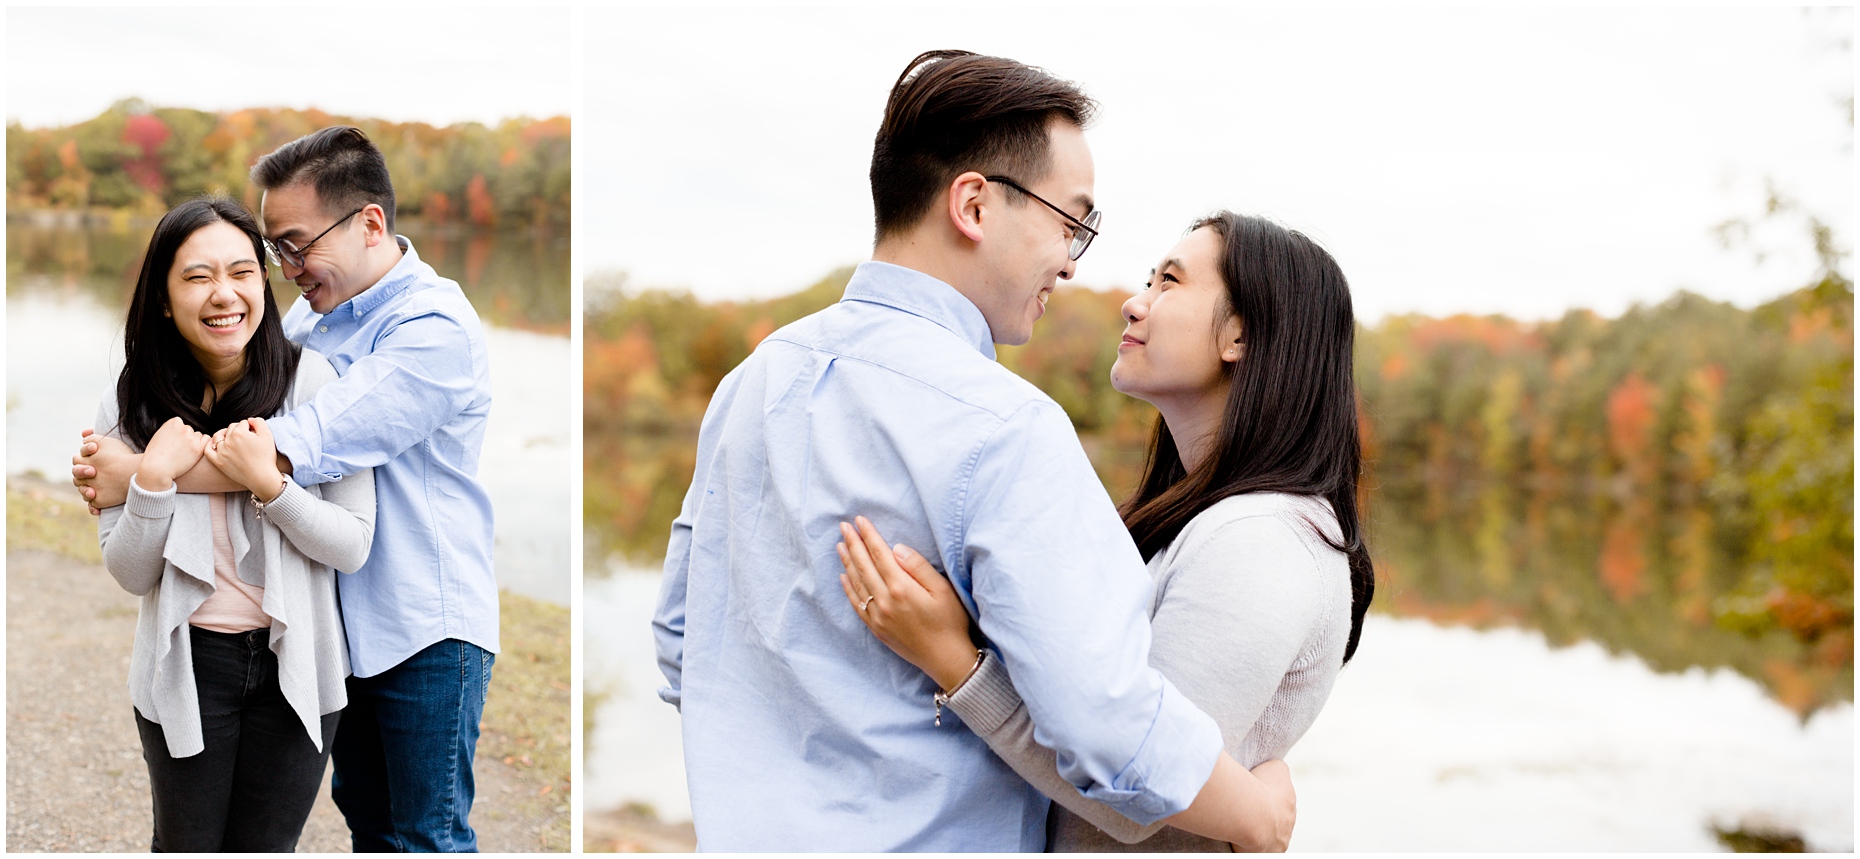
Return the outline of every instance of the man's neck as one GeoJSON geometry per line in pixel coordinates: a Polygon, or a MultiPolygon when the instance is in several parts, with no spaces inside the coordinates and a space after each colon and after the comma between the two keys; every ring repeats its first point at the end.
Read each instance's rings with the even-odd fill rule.
{"type": "Polygon", "coordinates": [[[369,286],[363,289],[359,296],[380,283],[404,257],[404,251],[396,240],[369,250],[368,259],[372,277],[368,280],[369,286]]]}
{"type": "Polygon", "coordinates": [[[973,261],[962,258],[946,247],[941,247],[916,234],[883,241],[874,250],[872,260],[911,269],[944,282],[961,294],[979,309],[983,306],[978,294],[983,285],[973,261]]]}

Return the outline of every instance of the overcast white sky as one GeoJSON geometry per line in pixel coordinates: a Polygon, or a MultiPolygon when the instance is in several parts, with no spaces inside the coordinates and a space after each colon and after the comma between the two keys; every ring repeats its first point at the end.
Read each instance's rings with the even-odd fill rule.
{"type": "Polygon", "coordinates": [[[445,125],[469,120],[491,124],[515,116],[547,117],[574,112],[571,19],[568,7],[483,8],[466,6],[399,8],[370,5],[291,8],[256,6],[200,8],[7,8],[6,13],[6,118],[35,128],[91,119],[116,101],[134,95],[154,105],[216,110],[256,107],[318,108],[333,114],[445,125]]]}
{"type": "Polygon", "coordinates": [[[922,49],[958,47],[1017,58],[1081,82],[1104,106],[1091,141],[1106,229],[1081,263],[1080,283],[1134,286],[1195,216],[1220,206],[1273,216],[1320,239],[1341,260],[1365,321],[1390,312],[1501,312],[1535,319],[1583,306],[1614,314],[1634,301],[1660,301],[1681,286],[1749,306],[1802,284],[1814,268],[1802,230],[1778,225],[1765,240],[1774,253],[1760,268],[1746,251],[1720,251],[1709,232],[1721,220],[1760,213],[1768,178],[1852,240],[1854,187],[1851,119],[1842,101],[1852,93],[1852,10],[1769,9],[1313,11],[1107,9],[1081,5],[1056,9],[769,10],[588,9],[577,246],[585,272],[626,269],[635,285],[688,287],[707,299],[782,295],[869,254],[871,229],[866,169],[887,89],[907,61],[922,49]]]}

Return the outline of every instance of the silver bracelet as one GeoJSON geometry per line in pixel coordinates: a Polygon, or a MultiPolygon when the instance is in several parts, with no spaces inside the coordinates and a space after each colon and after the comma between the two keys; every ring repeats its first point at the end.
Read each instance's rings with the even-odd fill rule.
{"type": "Polygon", "coordinates": [[[940,727],[941,708],[949,704],[951,695],[960,690],[979,670],[986,658],[986,650],[978,648],[976,660],[965,678],[948,692],[940,690],[933,695],[934,711],[933,726],[940,727]]]}

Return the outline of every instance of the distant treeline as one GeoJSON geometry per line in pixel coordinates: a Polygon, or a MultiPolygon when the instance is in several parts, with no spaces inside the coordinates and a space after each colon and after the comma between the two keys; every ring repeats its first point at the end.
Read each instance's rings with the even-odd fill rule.
{"type": "MultiPolygon", "coordinates": [[[[1449,618],[1529,617],[1546,629],[1569,592],[1588,587],[1614,609],[1583,608],[1585,629],[1610,623],[1709,628],[1796,641],[1764,645],[1765,662],[1725,657],[1799,707],[1851,696],[1853,587],[1853,289],[1843,276],[1828,273],[1818,282],[1749,311],[1687,293],[1609,319],[1581,310],[1547,322],[1523,322],[1498,316],[1394,317],[1357,331],[1356,364],[1368,472],[1363,483],[1372,524],[1385,512],[1383,574],[1399,576],[1383,607],[1449,618]],[[1528,545],[1545,535],[1564,560],[1572,547],[1554,534],[1588,533],[1571,516],[1594,525],[1572,573],[1591,584],[1549,583],[1528,545]],[[1470,569],[1446,573],[1428,568],[1448,557],[1463,557],[1470,569]]],[[[766,301],[702,303],[687,293],[628,288],[623,274],[590,279],[585,327],[586,516],[591,554],[616,552],[650,564],[691,476],[694,431],[716,384],[774,329],[838,300],[850,271],[840,270],[800,293],[766,301]]],[[[1028,346],[1000,349],[1003,364],[1043,389],[1067,410],[1113,498],[1128,492],[1139,473],[1155,412],[1109,387],[1126,293],[1069,288],[1056,293],[1028,346]]],[[[1664,646],[1623,630],[1601,637],[1648,653],[1664,646]]]]}
{"type": "Polygon", "coordinates": [[[9,122],[6,133],[8,209],[107,209],[156,216],[186,198],[204,192],[225,193],[256,209],[258,196],[247,180],[250,167],[261,156],[302,135],[330,125],[354,125],[364,130],[383,152],[395,185],[398,213],[440,223],[568,226],[570,199],[570,119],[508,119],[493,127],[471,122],[444,127],[329,115],[323,111],[258,108],[219,113],[182,108],[152,107],[134,98],[116,103],[95,118],[62,128],[30,129],[9,122]]]}

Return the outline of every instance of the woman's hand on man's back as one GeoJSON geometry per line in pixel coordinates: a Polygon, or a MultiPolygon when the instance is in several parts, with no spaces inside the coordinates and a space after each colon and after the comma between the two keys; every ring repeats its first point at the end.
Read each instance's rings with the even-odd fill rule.
{"type": "Polygon", "coordinates": [[[901,544],[889,547],[874,526],[863,517],[856,517],[857,527],[841,522],[842,540],[836,547],[845,572],[841,577],[842,588],[868,629],[893,651],[925,672],[947,692],[961,685],[977,664],[977,649],[969,638],[969,615],[949,582],[922,555],[901,544]]]}

